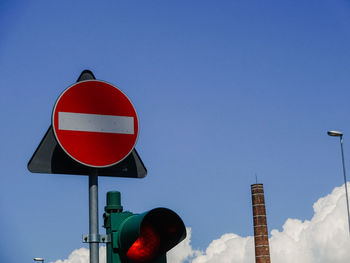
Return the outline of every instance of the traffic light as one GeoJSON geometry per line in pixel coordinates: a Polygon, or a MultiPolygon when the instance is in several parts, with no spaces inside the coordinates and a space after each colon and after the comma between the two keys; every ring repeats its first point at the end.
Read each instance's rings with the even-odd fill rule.
{"type": "Polygon", "coordinates": [[[122,212],[123,209],[120,200],[120,192],[114,191],[107,193],[107,205],[105,206],[104,225],[108,236],[110,236],[110,241],[107,245],[107,263],[166,263],[166,252],[175,246],[180,242],[186,238],[186,230],[183,222],[179,216],[171,210],[166,208],[156,208],[141,214],[134,214],[130,212],[122,212]]]}

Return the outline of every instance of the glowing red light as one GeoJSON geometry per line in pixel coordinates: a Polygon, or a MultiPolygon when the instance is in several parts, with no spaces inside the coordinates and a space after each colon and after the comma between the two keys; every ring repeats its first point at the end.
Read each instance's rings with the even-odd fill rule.
{"type": "Polygon", "coordinates": [[[158,255],[160,246],[160,238],[153,226],[145,224],[141,227],[140,235],[138,238],[129,249],[126,255],[131,261],[137,263],[148,262],[154,259],[158,255]]]}

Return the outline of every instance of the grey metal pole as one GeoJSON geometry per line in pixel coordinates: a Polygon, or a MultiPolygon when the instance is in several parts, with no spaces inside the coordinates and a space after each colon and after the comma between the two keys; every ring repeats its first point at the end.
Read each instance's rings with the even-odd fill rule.
{"type": "Polygon", "coordinates": [[[346,172],[344,158],[343,141],[343,136],[340,136],[341,151],[342,155],[342,162],[343,168],[344,180],[345,186],[346,200],[347,206],[348,220],[349,234],[350,236],[350,214],[349,209],[348,192],[347,185],[346,172]]]}
{"type": "Polygon", "coordinates": [[[98,170],[93,168],[90,172],[89,175],[89,224],[90,244],[89,242],[90,250],[90,263],[99,263],[99,237],[98,214],[98,170]]]}

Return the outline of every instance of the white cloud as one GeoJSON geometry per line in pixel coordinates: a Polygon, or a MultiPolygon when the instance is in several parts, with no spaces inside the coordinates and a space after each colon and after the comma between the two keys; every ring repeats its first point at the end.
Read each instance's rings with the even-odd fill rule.
{"type": "Polygon", "coordinates": [[[180,263],[189,261],[194,258],[200,255],[200,251],[196,250],[193,250],[190,244],[191,236],[191,228],[186,228],[187,232],[187,235],[185,240],[184,240],[172,249],[167,253],[167,262],[172,263],[180,263]]]}
{"type": "MultiPolygon", "coordinates": [[[[69,255],[68,259],[62,260],[58,260],[53,263],[89,263],[89,249],[83,247],[75,250],[69,255]]],[[[99,262],[102,263],[106,263],[106,247],[104,246],[100,246],[99,253],[99,262]]]]}
{"type": "Polygon", "coordinates": [[[196,263],[204,263],[208,262],[227,263],[236,263],[254,262],[254,252],[253,237],[241,237],[235,234],[224,234],[221,238],[213,241],[208,247],[205,252],[200,255],[191,262],[196,263]]]}
{"type": "MultiPolygon", "coordinates": [[[[334,189],[331,194],[321,198],[313,205],[314,215],[311,220],[287,219],[281,232],[277,230],[272,230],[270,241],[271,261],[275,263],[344,263],[348,263],[350,258],[350,241],[347,217],[345,194],[344,185],[334,189]]],[[[190,242],[191,238],[191,229],[187,228],[188,235],[186,239],[167,254],[168,263],[181,263],[185,262],[200,263],[254,263],[254,242],[252,236],[245,237],[241,237],[235,234],[224,234],[218,239],[213,241],[204,252],[192,249],[190,242]]],[[[65,260],[59,260],[54,263],[88,263],[88,249],[81,248],[73,251],[71,255],[65,260]]],[[[101,247],[100,252],[100,262],[105,263],[105,247],[101,247]]]]}
{"type": "Polygon", "coordinates": [[[344,186],[333,189],[331,194],[321,198],[314,204],[314,217],[310,220],[301,221],[296,219],[288,219],[283,227],[283,231],[272,230],[270,242],[271,248],[271,262],[283,262],[287,263],[291,262],[306,263],[324,263],[328,262],[337,263],[342,263],[349,262],[350,256],[350,241],[347,217],[345,193],[344,186]]]}

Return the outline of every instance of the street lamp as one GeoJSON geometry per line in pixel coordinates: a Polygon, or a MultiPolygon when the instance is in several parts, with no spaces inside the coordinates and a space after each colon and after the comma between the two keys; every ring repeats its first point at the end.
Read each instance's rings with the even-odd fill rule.
{"type": "Polygon", "coordinates": [[[37,257],[32,260],[37,261],[38,261],[43,263],[44,261],[44,259],[42,258],[37,257]]]}
{"type": "Polygon", "coordinates": [[[349,233],[350,235],[350,214],[349,209],[348,192],[347,187],[346,172],[344,158],[343,141],[343,133],[338,131],[328,131],[328,134],[329,136],[338,137],[340,138],[341,151],[342,155],[342,159],[343,171],[345,187],[346,198],[347,206],[348,219],[349,233]]]}

